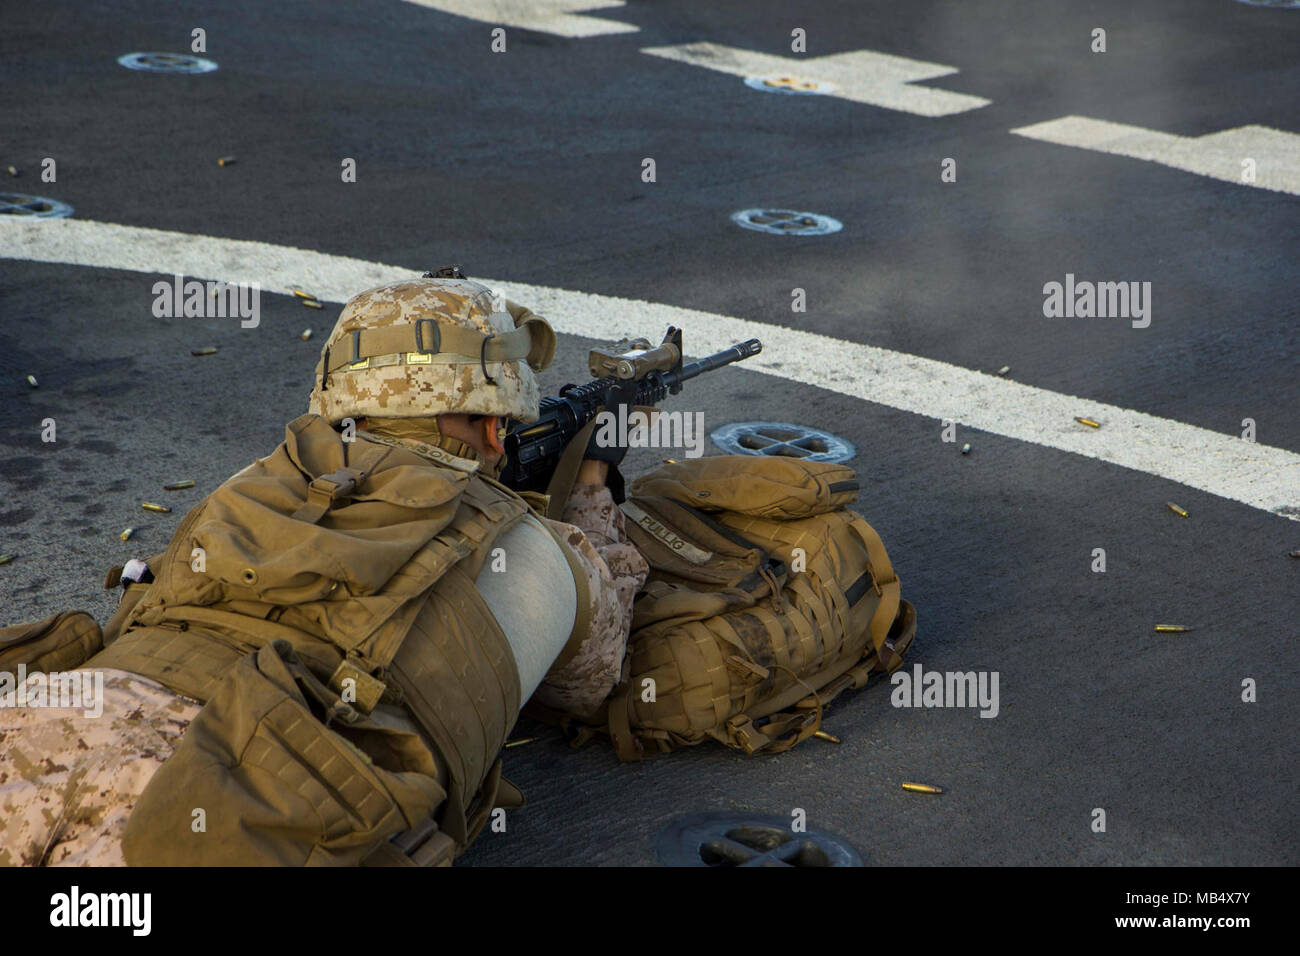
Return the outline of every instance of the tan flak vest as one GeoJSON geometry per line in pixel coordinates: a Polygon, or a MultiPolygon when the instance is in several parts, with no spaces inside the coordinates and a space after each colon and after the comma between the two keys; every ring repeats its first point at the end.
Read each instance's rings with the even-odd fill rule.
{"type": "MultiPolygon", "coordinates": [[[[173,756],[163,765],[131,815],[123,848],[129,863],[146,865],[446,862],[469,845],[496,805],[521,805],[517,790],[500,780],[499,752],[520,711],[520,683],[510,645],[473,583],[498,536],[525,517],[526,501],[449,453],[442,468],[413,451],[358,435],[350,443],[318,416],[304,415],[287,425],[285,443],[228,480],[185,517],[165,554],[152,563],[156,581],[105,629],[106,648],[86,665],[136,672],[206,704],[173,756]],[[194,830],[201,809],[204,831],[194,830]]],[[[588,622],[580,618],[561,660],[580,642],[588,622]]]]}

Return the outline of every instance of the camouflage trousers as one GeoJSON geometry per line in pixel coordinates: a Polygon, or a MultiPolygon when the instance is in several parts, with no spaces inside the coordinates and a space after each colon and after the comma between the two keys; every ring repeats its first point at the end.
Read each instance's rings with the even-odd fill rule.
{"type": "Polygon", "coordinates": [[[0,865],[125,865],[120,845],[130,813],[155,772],[172,753],[202,705],[174,693],[154,681],[119,670],[103,670],[102,714],[90,717],[81,707],[0,707],[0,865]]]}
{"type": "Polygon", "coordinates": [[[587,638],[564,666],[550,671],[532,699],[550,708],[585,718],[593,714],[613,689],[620,676],[632,621],[634,597],[644,584],[649,570],[647,562],[625,535],[624,516],[606,485],[575,485],[560,521],[551,523],[576,553],[586,575],[591,601],[591,623],[587,638]]]}

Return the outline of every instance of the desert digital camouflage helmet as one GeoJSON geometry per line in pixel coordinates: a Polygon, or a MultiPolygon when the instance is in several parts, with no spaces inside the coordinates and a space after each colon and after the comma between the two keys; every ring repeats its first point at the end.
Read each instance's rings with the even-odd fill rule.
{"type": "Polygon", "coordinates": [[[464,278],[457,267],[424,277],[387,284],[359,293],[345,305],[317,364],[308,410],[336,424],[349,417],[422,417],[446,413],[495,415],[533,422],[538,417],[539,389],[534,373],[548,367],[553,357],[557,339],[547,320],[494,296],[484,285],[464,278]]]}

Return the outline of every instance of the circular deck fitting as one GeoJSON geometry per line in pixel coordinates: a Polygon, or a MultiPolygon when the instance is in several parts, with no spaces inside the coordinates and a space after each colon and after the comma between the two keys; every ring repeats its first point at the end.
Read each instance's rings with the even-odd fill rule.
{"type": "Polygon", "coordinates": [[[795,95],[824,95],[834,91],[834,85],[789,75],[763,77],[747,77],[744,81],[746,86],[759,91],[795,95]]]}
{"type": "Polygon", "coordinates": [[[70,205],[44,197],[14,193],[0,193],[0,215],[42,219],[64,218],[72,215],[74,210],[70,205]]]}
{"type": "Polygon", "coordinates": [[[787,423],[752,421],[725,425],[712,432],[711,437],[714,443],[729,453],[738,454],[792,457],[821,462],[844,462],[854,457],[857,451],[850,442],[825,430],[787,423]]]}
{"type": "Polygon", "coordinates": [[[200,74],[218,70],[218,65],[213,61],[191,55],[160,52],[137,52],[122,55],[116,60],[120,65],[133,70],[162,73],[185,74],[200,74]]]}
{"type": "Polygon", "coordinates": [[[800,833],[792,832],[790,819],[727,812],[691,814],[678,820],[654,838],[656,854],[665,866],[696,867],[861,867],[863,863],[858,853],[839,837],[812,828],[800,833]]]}
{"type": "Polygon", "coordinates": [[[753,208],[733,213],[730,219],[745,228],[774,234],[804,236],[823,235],[837,232],[842,229],[842,222],[831,217],[815,213],[783,209],[753,208]]]}

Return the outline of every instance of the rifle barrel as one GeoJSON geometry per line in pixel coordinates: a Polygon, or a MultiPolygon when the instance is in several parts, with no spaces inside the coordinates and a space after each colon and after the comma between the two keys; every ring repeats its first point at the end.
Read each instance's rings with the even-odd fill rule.
{"type": "Polygon", "coordinates": [[[744,360],[760,353],[762,349],[761,340],[751,339],[737,345],[683,366],[680,373],[672,377],[675,381],[671,384],[679,384],[704,373],[732,363],[744,360]]]}

